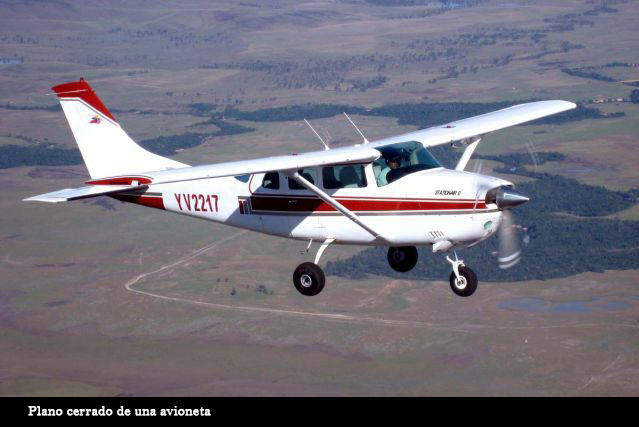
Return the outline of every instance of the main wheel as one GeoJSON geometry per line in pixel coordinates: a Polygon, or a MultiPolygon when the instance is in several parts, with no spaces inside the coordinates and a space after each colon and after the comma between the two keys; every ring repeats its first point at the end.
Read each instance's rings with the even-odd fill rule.
{"type": "Polygon", "coordinates": [[[293,275],[293,280],[295,288],[302,294],[306,296],[314,296],[318,294],[323,290],[325,283],[325,276],[323,270],[317,265],[311,262],[307,262],[299,265],[296,269],[293,275]]]}
{"type": "Polygon", "coordinates": [[[413,246],[409,246],[405,247],[390,247],[388,251],[387,258],[390,266],[396,271],[404,273],[410,271],[417,264],[418,254],[417,249],[413,246]]]}
{"type": "Polygon", "coordinates": [[[477,277],[473,270],[469,268],[464,266],[460,266],[458,271],[460,276],[459,281],[454,272],[451,273],[450,278],[450,285],[454,293],[459,296],[464,297],[468,297],[472,295],[477,289],[478,281],[477,277]]]}

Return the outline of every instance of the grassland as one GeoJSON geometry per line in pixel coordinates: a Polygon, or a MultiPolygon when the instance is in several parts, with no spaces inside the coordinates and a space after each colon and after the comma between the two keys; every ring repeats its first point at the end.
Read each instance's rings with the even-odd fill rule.
{"type": "MultiPolygon", "coordinates": [[[[303,253],[306,244],[252,234],[105,199],[53,206],[22,203],[21,198],[79,184],[87,177],[83,166],[29,167],[0,170],[0,395],[185,395],[208,394],[237,395],[387,395],[638,395],[637,271],[593,272],[559,280],[483,284],[474,299],[455,298],[445,282],[399,280],[377,277],[354,281],[331,276],[326,291],[312,300],[297,295],[290,284],[291,270],[312,255],[303,253]],[[127,291],[125,284],[222,241],[192,259],[140,279],[127,291]]],[[[435,101],[484,102],[538,98],[580,100],[629,96],[631,86],[569,76],[560,69],[598,66],[616,61],[637,63],[637,2],[609,2],[618,12],[587,13],[598,5],[580,1],[486,2],[425,17],[421,7],[379,7],[361,2],[313,2],[265,1],[258,4],[192,1],[133,4],[129,2],[0,2],[0,58],[24,58],[20,64],[0,64],[0,105],[51,107],[55,101],[47,94],[51,85],[85,76],[135,140],[182,134],[203,119],[189,114],[189,104],[201,102],[247,110],[286,105],[329,103],[374,107],[392,103],[435,101]],[[381,75],[388,80],[365,90],[357,89],[381,75]]],[[[539,151],[561,151],[567,162],[541,165],[542,170],[623,191],[637,187],[639,107],[626,103],[596,105],[605,112],[625,111],[623,118],[515,128],[488,136],[478,150],[482,155],[524,151],[531,140],[539,151]]],[[[311,132],[301,122],[240,123],[255,132],[209,139],[198,147],[180,152],[175,159],[194,164],[310,150],[321,147],[311,132]]],[[[54,143],[64,148],[75,144],[61,111],[0,109],[0,144],[54,143]]],[[[389,117],[352,116],[370,139],[414,130],[389,117]]],[[[360,141],[343,117],[313,120],[313,124],[337,146],[360,141]]],[[[323,262],[351,257],[360,248],[338,247],[329,249],[323,262]]],[[[636,70],[616,69],[612,75],[619,79],[636,78],[636,70]]],[[[639,220],[639,212],[633,207],[616,216],[639,220]]],[[[215,132],[213,125],[196,131],[215,132]]]]}

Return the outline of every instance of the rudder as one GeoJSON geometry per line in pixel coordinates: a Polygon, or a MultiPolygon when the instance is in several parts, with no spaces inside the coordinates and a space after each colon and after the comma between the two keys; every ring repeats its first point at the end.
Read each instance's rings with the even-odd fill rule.
{"type": "Polygon", "coordinates": [[[114,117],[85,80],[81,78],[79,81],[61,84],[51,88],[57,95],[88,170],[92,179],[186,167],[187,165],[152,153],[144,149],[134,142],[119,125],[114,117]]]}

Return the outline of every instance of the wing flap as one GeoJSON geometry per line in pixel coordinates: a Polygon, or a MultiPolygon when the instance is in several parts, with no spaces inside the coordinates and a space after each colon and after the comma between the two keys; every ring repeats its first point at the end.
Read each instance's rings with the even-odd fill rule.
{"type": "Polygon", "coordinates": [[[147,173],[152,176],[154,184],[175,182],[252,174],[276,171],[297,170],[305,168],[350,163],[368,163],[380,157],[380,152],[366,145],[337,148],[328,150],[292,155],[276,156],[259,159],[238,161],[185,168],[147,173]]]}
{"type": "Polygon", "coordinates": [[[24,199],[23,201],[35,201],[53,203],[65,202],[75,200],[93,197],[125,191],[145,189],[149,187],[145,185],[139,186],[124,186],[111,185],[107,186],[103,185],[94,185],[77,188],[68,188],[24,199]]]}

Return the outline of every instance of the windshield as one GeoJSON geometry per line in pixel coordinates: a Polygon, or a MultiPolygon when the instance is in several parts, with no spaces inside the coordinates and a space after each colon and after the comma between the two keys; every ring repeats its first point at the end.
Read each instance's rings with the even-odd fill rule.
{"type": "Polygon", "coordinates": [[[441,167],[441,165],[428,151],[421,143],[414,141],[401,143],[375,148],[383,154],[380,158],[373,162],[373,171],[379,187],[389,184],[409,174],[424,170],[441,167]]]}

